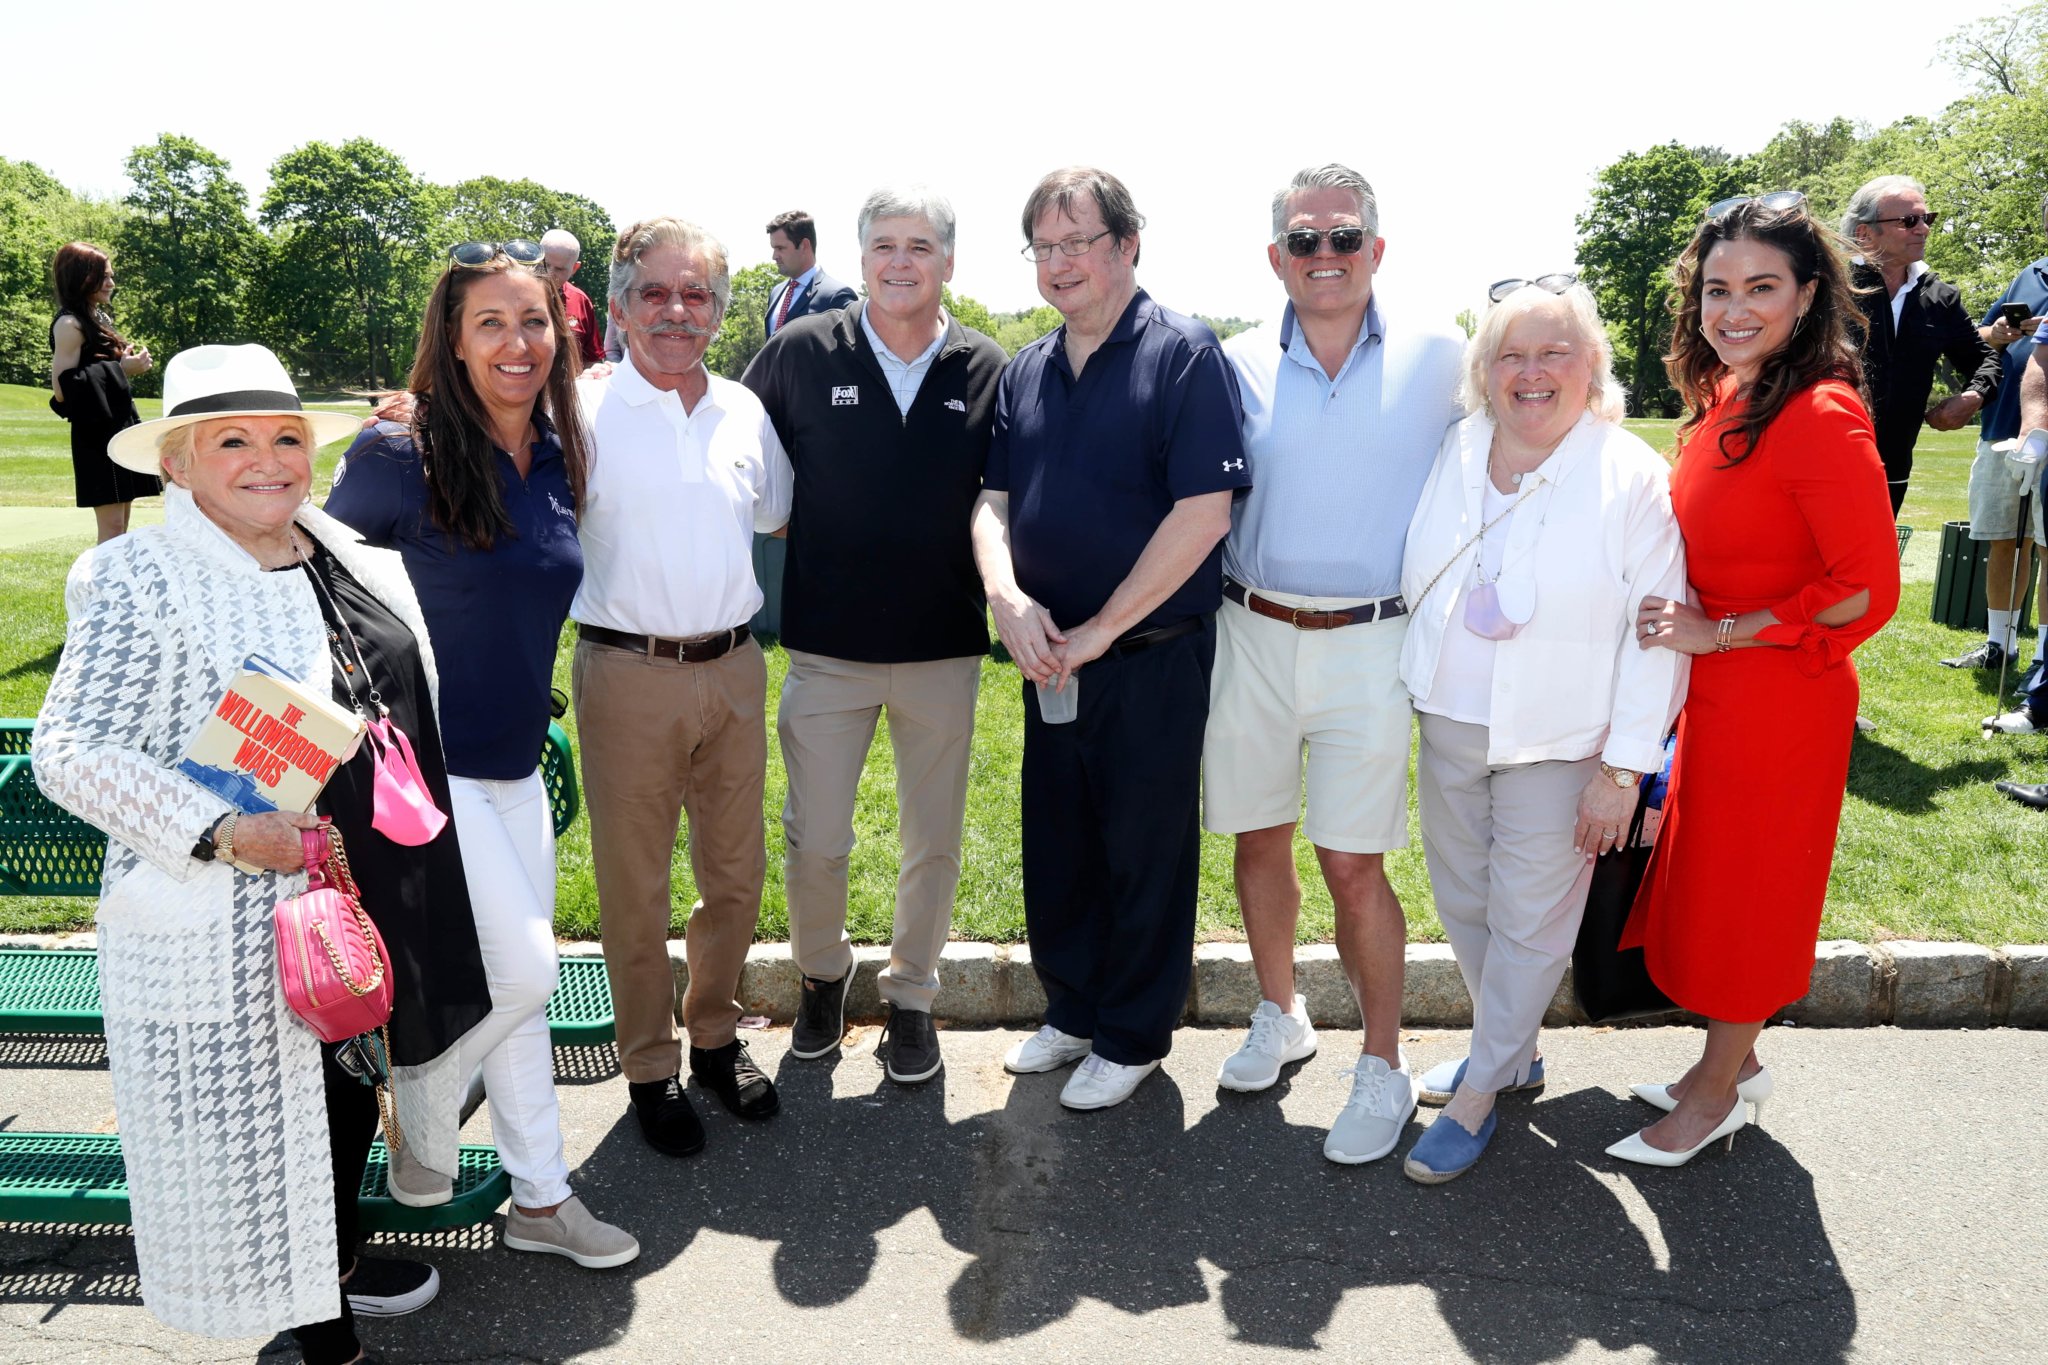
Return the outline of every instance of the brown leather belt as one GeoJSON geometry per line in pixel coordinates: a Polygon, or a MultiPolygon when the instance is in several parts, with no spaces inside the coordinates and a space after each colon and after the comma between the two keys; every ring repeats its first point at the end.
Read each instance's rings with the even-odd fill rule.
{"type": "Polygon", "coordinates": [[[647,656],[682,663],[701,663],[716,660],[744,643],[751,635],[747,624],[687,641],[626,633],[592,625],[578,623],[579,638],[590,642],[647,656]]]}
{"type": "Polygon", "coordinates": [[[1226,577],[1223,583],[1223,595],[1258,615],[1287,623],[1301,630],[1329,630],[1355,624],[1391,619],[1407,613],[1407,605],[1400,595],[1379,599],[1341,610],[1316,610],[1290,607],[1259,596],[1234,580],[1226,577]]]}

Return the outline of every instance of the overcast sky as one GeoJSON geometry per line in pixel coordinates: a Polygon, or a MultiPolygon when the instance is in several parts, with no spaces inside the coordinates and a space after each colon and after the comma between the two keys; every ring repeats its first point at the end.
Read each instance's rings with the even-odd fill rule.
{"type": "Polygon", "coordinates": [[[483,174],[529,179],[598,200],[618,222],[665,211],[700,221],[725,239],[737,267],[768,259],[761,225],[783,208],[807,207],[821,222],[821,263],[849,281],[859,273],[853,219],[864,194],[888,179],[926,180],[951,195],[961,219],[954,287],[1000,311],[1039,303],[1016,219],[1036,177],[1062,163],[1095,162],[1123,177],[1149,219],[1139,280],[1164,304],[1189,312],[1273,319],[1282,299],[1264,257],[1271,192],[1301,165],[1336,159],[1363,171],[1381,197],[1382,301],[1447,323],[1494,279],[1571,267],[1575,216],[1603,163],[1666,139],[1753,152],[1787,119],[1885,121],[1938,111],[1964,88],[1932,55],[1952,28],[2007,7],[1981,1],[1727,0],[1716,6],[1651,3],[1419,3],[1393,10],[1372,0],[1213,4],[1016,0],[873,7],[808,3],[571,6],[364,0],[339,7],[212,0],[188,5],[109,3],[10,5],[8,79],[0,85],[0,155],[34,161],[76,189],[118,196],[126,153],[166,131],[187,134],[227,158],[255,199],[276,156],[304,142],[366,136],[400,153],[415,172],[444,184],[483,174]],[[610,12],[633,26],[601,33],[579,17],[610,12]]]}

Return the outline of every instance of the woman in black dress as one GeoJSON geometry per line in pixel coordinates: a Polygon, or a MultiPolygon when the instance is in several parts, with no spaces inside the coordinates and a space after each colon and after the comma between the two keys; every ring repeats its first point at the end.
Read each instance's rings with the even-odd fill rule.
{"type": "Polygon", "coordinates": [[[70,422],[76,505],[95,510],[98,543],[126,533],[133,499],[161,493],[161,480],[117,465],[108,458],[107,446],[114,433],[138,423],[129,380],[149,370],[152,362],[146,347],[129,343],[115,331],[104,308],[117,284],[106,253],[87,243],[71,242],[59,249],[51,269],[59,311],[51,326],[53,411],[70,422]]]}

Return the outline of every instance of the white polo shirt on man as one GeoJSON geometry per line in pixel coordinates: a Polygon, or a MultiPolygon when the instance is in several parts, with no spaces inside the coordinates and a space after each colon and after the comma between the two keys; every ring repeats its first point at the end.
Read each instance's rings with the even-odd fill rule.
{"type": "Polygon", "coordinates": [[[678,393],[656,388],[638,371],[631,351],[606,377],[578,383],[582,414],[592,438],[592,457],[578,529],[585,570],[570,613],[577,622],[638,635],[685,639],[733,628],[749,621],[765,600],[752,568],[752,534],[777,530],[788,521],[793,480],[789,460],[759,400],[742,385],[713,374],[694,411],[686,411],[678,393]]]}

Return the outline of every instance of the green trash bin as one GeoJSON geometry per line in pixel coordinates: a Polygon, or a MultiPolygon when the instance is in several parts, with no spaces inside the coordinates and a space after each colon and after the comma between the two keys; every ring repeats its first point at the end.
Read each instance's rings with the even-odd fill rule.
{"type": "MultiPolygon", "coordinates": [[[[1985,587],[1990,542],[1971,540],[1968,521],[1952,521],[1944,523],[1930,617],[1933,622],[1964,630],[1984,633],[1988,624],[1985,587]]],[[[2032,615],[2037,573],[2025,571],[2025,593],[2016,632],[2023,638],[2033,631],[2032,615]]]]}

